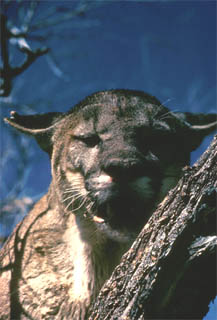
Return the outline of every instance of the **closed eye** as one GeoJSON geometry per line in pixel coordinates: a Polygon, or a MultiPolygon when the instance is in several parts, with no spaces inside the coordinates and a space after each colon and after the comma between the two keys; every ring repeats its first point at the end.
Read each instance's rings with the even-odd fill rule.
{"type": "Polygon", "coordinates": [[[91,148],[99,144],[100,143],[100,139],[98,135],[92,135],[84,136],[80,135],[82,136],[74,136],[73,138],[82,142],[88,147],[91,148]]]}

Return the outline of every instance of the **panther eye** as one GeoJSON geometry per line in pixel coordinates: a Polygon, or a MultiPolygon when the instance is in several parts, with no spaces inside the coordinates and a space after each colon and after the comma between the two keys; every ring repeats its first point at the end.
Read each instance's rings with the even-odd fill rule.
{"type": "Polygon", "coordinates": [[[79,140],[85,144],[86,146],[90,148],[95,146],[99,144],[100,140],[99,136],[95,135],[91,135],[87,136],[74,136],[75,139],[79,140]]]}

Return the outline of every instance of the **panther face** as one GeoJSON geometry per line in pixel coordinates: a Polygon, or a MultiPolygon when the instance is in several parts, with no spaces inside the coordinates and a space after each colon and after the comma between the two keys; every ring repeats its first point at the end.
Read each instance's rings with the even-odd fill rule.
{"type": "Polygon", "coordinates": [[[13,119],[7,120],[17,128],[27,133],[33,134],[43,149],[50,153],[52,166],[53,189],[63,212],[67,215],[74,212],[79,222],[85,221],[95,225],[96,230],[115,240],[122,241],[127,241],[136,234],[148,218],[157,204],[176,183],[180,176],[182,167],[188,163],[190,153],[200,142],[204,135],[214,129],[203,126],[204,134],[199,134],[200,130],[193,127],[186,119],[184,115],[172,113],[155,98],[142,92],[122,90],[112,90],[97,93],[87,98],[64,115],[55,113],[44,115],[23,117],[13,113],[13,119]],[[34,128],[30,127],[31,122],[34,128]]]}

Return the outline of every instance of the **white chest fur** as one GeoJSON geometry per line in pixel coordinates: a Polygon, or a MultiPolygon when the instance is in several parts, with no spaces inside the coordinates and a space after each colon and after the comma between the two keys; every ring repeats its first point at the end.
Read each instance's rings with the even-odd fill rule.
{"type": "Polygon", "coordinates": [[[84,241],[81,237],[80,231],[75,221],[74,215],[71,215],[68,222],[69,226],[66,231],[64,235],[64,240],[67,245],[68,255],[69,253],[68,261],[73,267],[70,281],[71,283],[71,287],[69,293],[72,301],[84,301],[88,304],[93,291],[95,278],[95,274],[91,257],[92,252],[91,247],[88,243],[84,241]]]}

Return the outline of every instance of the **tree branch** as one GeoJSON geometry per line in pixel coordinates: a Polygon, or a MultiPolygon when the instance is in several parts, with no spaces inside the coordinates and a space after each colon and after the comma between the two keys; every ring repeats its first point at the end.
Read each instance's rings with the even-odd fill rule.
{"type": "Polygon", "coordinates": [[[114,271],[111,277],[104,285],[90,311],[88,319],[123,319],[139,320],[146,319],[202,319],[207,312],[209,303],[216,295],[216,248],[217,244],[216,229],[216,211],[215,213],[217,182],[217,156],[216,152],[217,142],[217,136],[209,148],[194,166],[185,168],[183,177],[178,184],[168,195],[159,206],[139,235],[129,251],[124,255],[120,264],[114,271]]]}
{"type": "Polygon", "coordinates": [[[19,30],[16,30],[17,32],[7,29],[7,18],[4,14],[0,14],[1,26],[1,53],[3,64],[3,68],[0,69],[1,77],[0,96],[7,96],[11,93],[12,83],[13,78],[17,76],[26,70],[36,59],[42,55],[46,54],[50,50],[47,48],[41,48],[33,50],[29,47],[26,41],[23,33],[19,33],[19,30]],[[18,45],[20,51],[25,54],[25,60],[20,66],[14,67],[10,66],[9,56],[8,43],[9,39],[13,39],[13,43],[18,45]]]}
{"type": "Polygon", "coordinates": [[[2,81],[0,89],[0,96],[8,96],[11,90],[11,80],[9,74],[7,78],[7,76],[5,76],[10,69],[9,62],[8,43],[7,26],[6,28],[7,21],[6,16],[5,16],[2,14],[0,14],[0,21],[1,29],[0,33],[1,45],[1,55],[3,64],[3,68],[1,69],[0,70],[2,81]]]}
{"type": "Polygon", "coordinates": [[[20,50],[26,54],[26,58],[24,62],[19,66],[15,68],[11,69],[12,77],[13,77],[17,76],[28,68],[36,59],[42,55],[46,54],[49,50],[48,48],[40,48],[36,50],[29,50],[26,48],[24,48],[20,50]]]}

